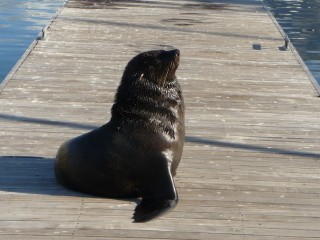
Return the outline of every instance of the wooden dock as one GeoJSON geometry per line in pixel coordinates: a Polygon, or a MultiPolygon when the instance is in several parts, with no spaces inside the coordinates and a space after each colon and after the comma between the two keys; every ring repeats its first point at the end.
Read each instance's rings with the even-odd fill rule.
{"type": "Polygon", "coordinates": [[[309,78],[292,50],[280,51],[279,47],[285,45],[282,36],[259,0],[220,0],[216,1],[144,0],[127,1],[81,0],[70,0],[47,29],[45,39],[38,41],[12,73],[0,97],[0,239],[20,240],[31,239],[168,239],[193,240],[197,239],[250,240],[320,240],[320,130],[319,97],[309,78]],[[118,200],[93,197],[66,190],[56,183],[52,169],[54,157],[59,145],[65,140],[90,130],[108,121],[115,91],[128,60],[139,52],[151,49],[165,48],[178,47],[182,55],[178,75],[185,95],[187,136],[182,160],[175,180],[181,201],[174,211],[154,221],[142,224],[132,223],[131,217],[136,204],[136,199],[118,200]]]}

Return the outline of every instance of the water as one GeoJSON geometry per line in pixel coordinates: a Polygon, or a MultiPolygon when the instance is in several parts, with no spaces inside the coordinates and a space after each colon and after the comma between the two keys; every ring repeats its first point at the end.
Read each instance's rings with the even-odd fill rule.
{"type": "Polygon", "coordinates": [[[285,32],[314,77],[320,85],[320,0],[264,0],[264,2],[269,8],[285,32]]]}
{"type": "Polygon", "coordinates": [[[65,0],[1,0],[0,3],[0,84],[35,38],[44,26],[46,26],[49,21],[55,14],[59,7],[63,4],[65,0]]]}

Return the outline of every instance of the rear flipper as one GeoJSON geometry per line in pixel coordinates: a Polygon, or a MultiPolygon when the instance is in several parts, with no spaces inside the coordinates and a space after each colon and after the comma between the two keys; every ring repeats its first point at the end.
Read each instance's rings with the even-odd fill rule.
{"type": "Polygon", "coordinates": [[[145,222],[151,220],[160,216],[175,208],[178,202],[178,196],[168,164],[168,159],[162,157],[154,161],[152,167],[147,168],[143,169],[148,173],[144,177],[142,195],[142,200],[136,208],[133,216],[134,222],[145,222]]]}

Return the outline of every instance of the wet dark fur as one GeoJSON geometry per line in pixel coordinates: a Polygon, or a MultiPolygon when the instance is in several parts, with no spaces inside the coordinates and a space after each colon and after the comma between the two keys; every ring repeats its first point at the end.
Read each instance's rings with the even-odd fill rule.
{"type": "Polygon", "coordinates": [[[176,78],[175,73],[179,64],[180,52],[176,50],[169,51],[157,50],[142,53],[133,58],[128,64],[125,70],[112,107],[112,117],[108,123],[93,131],[70,140],[61,145],[56,158],[55,171],[58,181],[66,187],[79,191],[101,196],[117,198],[142,197],[142,200],[135,210],[134,219],[137,222],[147,221],[156,217],[175,207],[178,201],[178,197],[172,177],[175,173],[181,158],[184,141],[184,104],[180,86],[176,78]]]}

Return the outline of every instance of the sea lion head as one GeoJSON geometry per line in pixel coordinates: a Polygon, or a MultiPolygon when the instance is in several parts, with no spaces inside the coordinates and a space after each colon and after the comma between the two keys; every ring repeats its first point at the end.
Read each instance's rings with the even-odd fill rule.
{"type": "Polygon", "coordinates": [[[162,50],[154,50],[141,53],[134,57],[128,64],[124,72],[122,80],[125,81],[146,81],[151,82],[161,87],[168,83],[173,82],[176,78],[175,73],[179,65],[180,55],[180,51],[177,49],[168,51],[162,50]]]}

